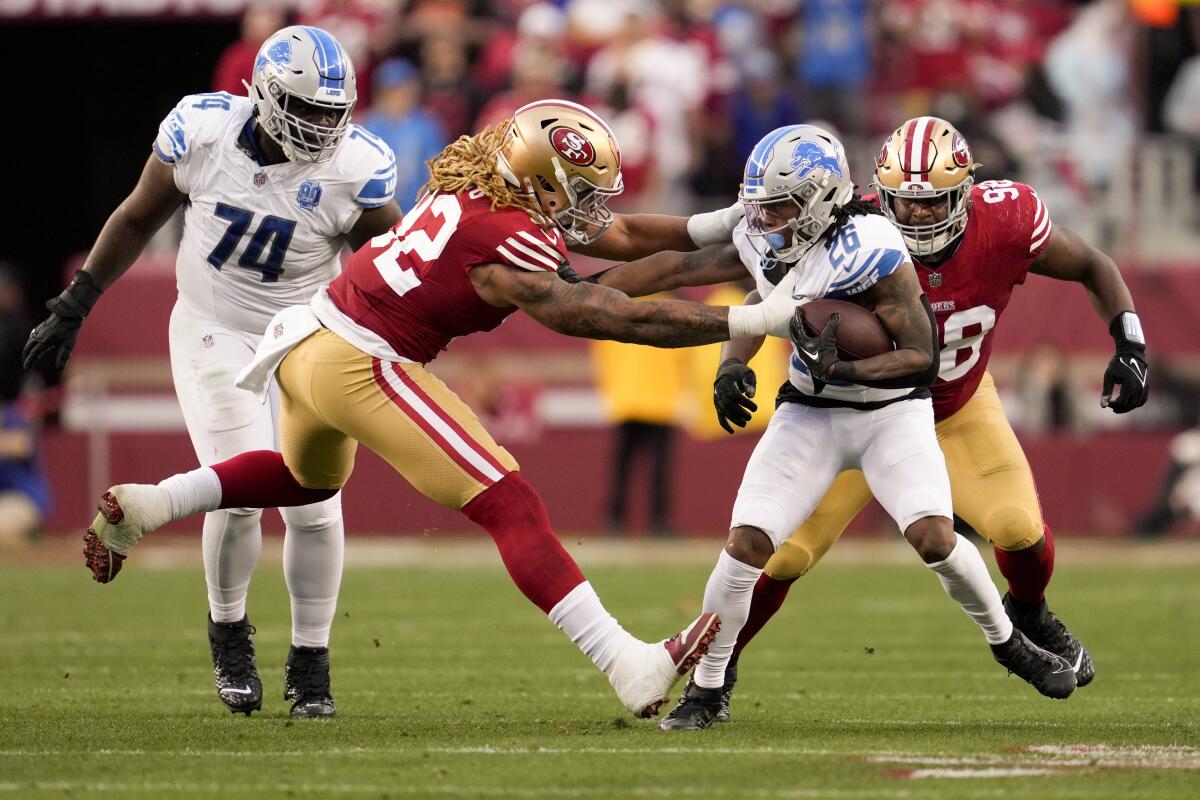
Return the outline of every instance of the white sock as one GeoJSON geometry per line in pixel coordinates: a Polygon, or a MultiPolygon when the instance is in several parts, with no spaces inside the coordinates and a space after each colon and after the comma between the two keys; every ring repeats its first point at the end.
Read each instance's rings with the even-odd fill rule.
{"type": "Polygon", "coordinates": [[[160,482],[158,486],[166,492],[170,499],[173,520],[178,520],[197,513],[215,511],[219,509],[222,493],[218,475],[209,467],[202,467],[192,471],[174,475],[160,482]]]}
{"type": "Polygon", "coordinates": [[[623,629],[616,619],[605,609],[590,582],[585,581],[573,589],[552,608],[548,616],[593,662],[599,669],[608,674],[621,651],[634,637],[623,629]]]}
{"type": "Polygon", "coordinates": [[[706,587],[703,604],[704,611],[718,613],[721,620],[721,628],[714,641],[695,669],[694,681],[702,688],[717,688],[723,685],[725,671],[741,628],[748,617],[754,587],[763,570],[738,561],[723,549],[706,587]]]}
{"type": "Polygon", "coordinates": [[[238,509],[239,514],[227,509],[206,514],[203,527],[202,544],[210,613],[214,622],[232,622],[241,620],[245,615],[246,599],[251,578],[261,547],[260,510],[238,509]]]}
{"type": "Polygon", "coordinates": [[[291,599],[292,625],[292,644],[299,647],[328,647],[331,628],[335,615],[344,557],[344,532],[339,494],[325,502],[308,506],[280,509],[287,527],[283,547],[283,571],[291,599]]]}
{"type": "Polygon", "coordinates": [[[956,544],[948,557],[940,562],[926,564],[930,569],[936,572],[947,594],[960,604],[965,613],[973,619],[983,632],[989,644],[1001,644],[1012,636],[1013,627],[1003,608],[1001,598],[977,549],[960,535],[956,533],[956,544]]]}

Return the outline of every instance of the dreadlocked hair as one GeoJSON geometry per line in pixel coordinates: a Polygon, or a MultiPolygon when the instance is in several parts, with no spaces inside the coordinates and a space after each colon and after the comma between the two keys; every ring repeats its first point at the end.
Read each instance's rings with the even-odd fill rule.
{"type": "Polygon", "coordinates": [[[497,169],[497,158],[512,120],[506,120],[488,127],[473,135],[463,135],[449,144],[435,157],[426,163],[431,177],[418,194],[434,190],[454,194],[474,187],[490,199],[492,210],[512,207],[524,211],[537,221],[544,221],[544,216],[535,199],[530,195],[518,191],[507,182],[497,169]]]}
{"type": "Polygon", "coordinates": [[[826,250],[830,248],[839,236],[843,227],[851,217],[866,215],[883,215],[883,210],[879,205],[863,200],[859,195],[855,195],[847,203],[833,207],[833,222],[827,229],[822,237],[826,250]]]}

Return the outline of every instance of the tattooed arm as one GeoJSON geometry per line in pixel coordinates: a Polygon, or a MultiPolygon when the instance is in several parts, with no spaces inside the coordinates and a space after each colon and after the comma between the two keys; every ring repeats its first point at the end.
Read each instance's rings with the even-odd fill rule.
{"type": "Polygon", "coordinates": [[[518,307],[548,328],[561,333],[584,338],[605,339],[663,347],[684,347],[723,341],[730,339],[729,309],[675,300],[635,302],[619,291],[585,282],[569,283],[550,272],[530,272],[496,264],[473,267],[469,274],[476,291],[485,302],[498,307],[518,307]]]}
{"type": "Polygon", "coordinates": [[[854,361],[837,361],[830,373],[830,377],[876,388],[899,388],[928,386],[936,379],[939,365],[936,322],[927,298],[923,294],[912,264],[906,264],[856,297],[855,301],[872,308],[897,346],[895,350],[870,358],[854,361]]]}
{"type": "Polygon", "coordinates": [[[748,276],[735,247],[731,244],[720,244],[691,252],[661,252],[639,260],[619,265],[600,273],[597,280],[600,285],[616,289],[633,298],[687,286],[702,286],[737,280],[748,276]]]}

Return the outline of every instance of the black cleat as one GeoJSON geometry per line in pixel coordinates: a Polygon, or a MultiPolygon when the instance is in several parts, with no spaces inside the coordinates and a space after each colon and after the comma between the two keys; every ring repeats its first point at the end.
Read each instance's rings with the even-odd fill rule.
{"type": "Polygon", "coordinates": [[[1076,678],[1072,665],[1062,657],[1041,648],[1031,642],[1020,629],[1015,628],[1009,640],[1001,644],[990,645],[996,661],[1009,671],[1034,686],[1042,695],[1057,699],[1066,699],[1076,688],[1076,678]]]}
{"type": "Polygon", "coordinates": [[[245,615],[239,622],[215,623],[210,616],[208,620],[208,631],[216,688],[218,697],[231,712],[249,714],[262,708],[262,685],[256,666],[255,651],[251,636],[256,631],[245,615]]]}
{"type": "Polygon", "coordinates": [[[1090,654],[1059,618],[1049,610],[1044,600],[1038,605],[1031,608],[1005,593],[1004,608],[1013,625],[1020,630],[1036,645],[1062,657],[1070,663],[1076,675],[1077,686],[1086,686],[1095,678],[1095,668],[1090,654]]]}
{"type": "Polygon", "coordinates": [[[329,665],[329,652],[327,647],[320,648],[300,647],[294,645],[290,648],[285,671],[285,686],[284,699],[292,702],[290,714],[294,718],[330,718],[335,716],[335,707],[330,688],[329,665]]]}
{"type": "Polygon", "coordinates": [[[729,709],[730,702],[737,678],[738,655],[733,655],[726,666],[724,683],[721,689],[721,707],[713,722],[718,723],[727,723],[731,721],[729,709]]]}
{"type": "Polygon", "coordinates": [[[660,721],[659,728],[664,731],[697,730],[706,728],[713,724],[722,708],[723,688],[706,689],[695,684],[693,679],[689,679],[678,705],[660,721]]]}

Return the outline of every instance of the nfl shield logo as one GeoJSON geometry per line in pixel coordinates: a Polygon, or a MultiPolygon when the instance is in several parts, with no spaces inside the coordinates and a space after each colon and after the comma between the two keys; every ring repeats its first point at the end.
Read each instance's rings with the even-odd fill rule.
{"type": "Polygon", "coordinates": [[[267,176],[265,172],[260,171],[254,174],[253,181],[255,186],[260,187],[264,186],[267,180],[267,176]]]}
{"type": "Polygon", "coordinates": [[[941,287],[943,280],[943,275],[939,272],[934,272],[929,275],[928,281],[931,288],[941,287]]]}
{"type": "Polygon", "coordinates": [[[316,208],[320,201],[322,193],[322,187],[317,181],[307,180],[299,186],[296,200],[300,208],[306,210],[312,211],[316,208]]]}
{"type": "Polygon", "coordinates": [[[284,334],[283,323],[277,323],[273,328],[273,336],[276,340],[284,334]]]}
{"type": "Polygon", "coordinates": [[[213,335],[209,334],[202,337],[202,346],[206,349],[214,347],[214,340],[213,335]]]}

